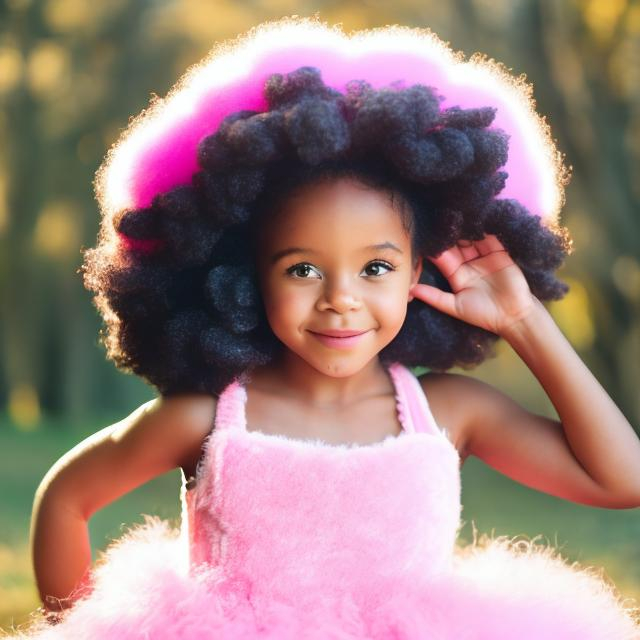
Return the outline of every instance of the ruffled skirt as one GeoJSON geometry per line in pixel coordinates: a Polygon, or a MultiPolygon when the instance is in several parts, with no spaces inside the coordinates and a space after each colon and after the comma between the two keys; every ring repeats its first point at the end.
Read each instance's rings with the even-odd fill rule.
{"type": "Polygon", "coordinates": [[[356,593],[353,598],[335,600],[325,593],[305,594],[314,606],[302,606],[257,595],[246,596],[217,568],[202,564],[188,570],[183,539],[167,521],[148,515],[144,524],[135,525],[103,551],[92,569],[92,589],[72,606],[57,625],[49,625],[35,612],[31,621],[13,629],[7,637],[44,640],[241,639],[307,639],[490,640],[640,640],[640,610],[631,599],[624,600],[598,570],[568,564],[554,548],[525,540],[484,537],[465,547],[456,549],[452,571],[423,587],[401,579],[389,582],[388,597],[374,607],[366,607],[356,593]]]}

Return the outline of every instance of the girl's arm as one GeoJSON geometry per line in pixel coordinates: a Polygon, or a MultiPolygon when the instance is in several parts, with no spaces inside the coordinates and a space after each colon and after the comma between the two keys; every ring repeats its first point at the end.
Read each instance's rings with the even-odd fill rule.
{"type": "Polygon", "coordinates": [[[37,587],[46,612],[68,609],[90,584],[91,555],[88,521],[93,513],[147,481],[195,458],[213,423],[215,400],[212,396],[183,396],[155,399],[144,404],[122,421],[109,426],[83,440],[58,460],[47,473],[36,491],[32,515],[31,534],[31,550],[37,587]]]}
{"type": "Polygon", "coordinates": [[[557,412],[567,439],[574,454],[591,478],[606,491],[633,506],[640,506],[640,441],[631,425],[574,350],[543,305],[535,298],[535,303],[530,313],[501,332],[501,336],[507,340],[537,378],[549,397],[557,412]]]}
{"type": "Polygon", "coordinates": [[[578,502],[600,506],[627,508],[640,506],[640,441],[629,423],[570,345],[540,301],[533,296],[521,271],[495,236],[487,235],[483,240],[453,247],[432,260],[449,280],[453,294],[424,284],[415,285],[412,294],[442,311],[500,335],[510,343],[540,382],[557,410],[560,422],[530,413],[491,386],[464,376],[431,376],[431,384],[438,383],[450,399],[463,397],[469,402],[459,403],[448,410],[454,431],[458,431],[467,453],[480,457],[492,466],[524,484],[578,502]]]}

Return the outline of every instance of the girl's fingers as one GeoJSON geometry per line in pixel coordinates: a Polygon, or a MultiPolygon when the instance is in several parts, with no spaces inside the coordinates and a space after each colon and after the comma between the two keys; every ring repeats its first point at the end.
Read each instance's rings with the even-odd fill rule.
{"type": "Polygon", "coordinates": [[[458,269],[464,263],[495,252],[504,251],[506,250],[498,238],[493,234],[486,234],[482,240],[471,241],[463,239],[459,240],[457,244],[444,251],[436,257],[427,256],[429,260],[435,264],[448,280],[458,269]]]}
{"type": "Polygon", "coordinates": [[[452,276],[459,267],[465,261],[458,246],[454,246],[442,252],[442,253],[435,257],[427,256],[429,260],[435,264],[444,276],[448,279],[452,276]]]}
{"type": "Polygon", "coordinates": [[[465,242],[464,245],[462,240],[458,244],[460,251],[464,261],[468,261],[479,257],[479,251],[476,247],[473,242],[465,242]]]}
{"type": "Polygon", "coordinates": [[[436,287],[429,285],[420,283],[415,285],[411,288],[411,292],[415,297],[432,306],[438,310],[453,316],[458,317],[455,305],[455,294],[446,292],[436,287]]]}
{"type": "Polygon", "coordinates": [[[493,234],[486,234],[483,240],[475,241],[475,245],[481,255],[487,255],[493,252],[497,251],[501,251],[506,250],[498,238],[493,234]]]}
{"type": "Polygon", "coordinates": [[[447,278],[454,273],[460,265],[464,263],[484,255],[479,249],[473,241],[460,239],[457,244],[447,249],[438,256],[434,258],[430,258],[440,269],[447,278]]]}

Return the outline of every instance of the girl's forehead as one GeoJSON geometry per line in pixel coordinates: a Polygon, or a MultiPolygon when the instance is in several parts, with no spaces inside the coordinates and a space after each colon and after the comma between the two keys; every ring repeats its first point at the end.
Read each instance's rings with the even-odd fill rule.
{"type": "Polygon", "coordinates": [[[388,193],[347,180],[339,180],[305,187],[286,199],[275,213],[270,228],[277,227],[280,233],[305,234],[316,234],[338,229],[358,228],[359,232],[377,232],[381,229],[398,232],[402,231],[400,212],[393,206],[388,193]]]}
{"type": "Polygon", "coordinates": [[[313,182],[295,189],[287,200],[291,206],[301,202],[310,203],[321,203],[330,202],[339,203],[345,201],[356,202],[387,201],[389,196],[385,191],[371,187],[354,178],[344,176],[313,182]]]}
{"type": "Polygon", "coordinates": [[[272,228],[267,237],[263,238],[262,253],[271,265],[295,254],[299,257],[333,259],[352,258],[358,260],[375,253],[399,257],[411,254],[410,239],[399,221],[395,221],[393,217],[399,218],[398,212],[379,211],[363,217],[348,211],[342,211],[336,215],[334,212],[323,212],[318,216],[310,215],[290,218],[284,221],[281,226],[272,228]]]}

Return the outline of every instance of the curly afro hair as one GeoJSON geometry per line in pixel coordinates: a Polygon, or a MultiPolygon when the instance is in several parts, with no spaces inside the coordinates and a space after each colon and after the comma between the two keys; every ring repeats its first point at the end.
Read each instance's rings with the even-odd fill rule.
{"type": "MultiPolygon", "coordinates": [[[[156,196],[148,208],[121,211],[103,219],[97,247],[84,250],[83,278],[107,327],[100,332],[108,357],[122,370],[137,374],[165,395],[187,392],[220,393],[231,381],[253,367],[270,362],[284,346],[271,331],[264,311],[254,263],[256,229],[293,190],[320,180],[351,177],[398,200],[403,222],[411,235],[414,255],[435,256],[461,239],[481,239],[485,233],[495,234],[522,270],[534,295],[541,300],[560,299],[569,288],[553,275],[571,249],[568,231],[557,223],[546,225],[516,200],[496,198],[505,184],[509,135],[491,126],[496,108],[439,108],[442,99],[433,87],[416,84],[407,88],[389,87],[374,90],[368,82],[354,79],[343,94],[325,85],[317,68],[306,65],[289,74],[270,74],[264,88],[268,111],[242,110],[228,115],[214,133],[202,139],[198,147],[198,169],[190,183],[156,196]],[[115,244],[105,225],[113,225],[121,242],[115,244]]],[[[381,360],[443,371],[454,366],[473,367],[492,354],[497,335],[453,318],[415,298],[408,305],[406,320],[398,336],[379,353],[381,360]]],[[[450,291],[447,281],[430,261],[424,260],[421,281],[450,291]]]]}

